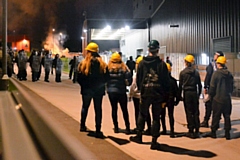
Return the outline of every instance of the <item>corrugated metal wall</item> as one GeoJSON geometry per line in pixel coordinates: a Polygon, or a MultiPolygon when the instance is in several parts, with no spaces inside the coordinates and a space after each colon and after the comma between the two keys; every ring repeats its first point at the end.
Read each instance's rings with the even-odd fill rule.
{"type": "Polygon", "coordinates": [[[227,37],[231,37],[231,52],[239,53],[240,49],[240,40],[239,42],[240,34],[239,30],[240,26],[240,0],[174,0],[167,0],[153,18],[151,26],[151,33],[150,35],[151,39],[156,39],[160,41],[160,44],[167,47],[167,53],[194,53],[192,54],[206,53],[212,57],[213,52],[213,39],[227,37]],[[170,25],[179,25],[179,27],[170,27],[170,25]]]}

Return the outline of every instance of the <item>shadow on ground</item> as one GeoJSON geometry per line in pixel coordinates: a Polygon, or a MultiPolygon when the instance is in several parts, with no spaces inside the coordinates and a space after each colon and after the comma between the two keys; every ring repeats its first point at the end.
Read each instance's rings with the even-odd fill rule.
{"type": "Polygon", "coordinates": [[[196,157],[211,158],[217,156],[216,154],[209,151],[202,150],[194,151],[196,150],[191,150],[183,148],[172,146],[170,146],[166,144],[161,144],[157,150],[160,151],[165,152],[169,152],[174,154],[183,155],[187,155],[196,157]]]}

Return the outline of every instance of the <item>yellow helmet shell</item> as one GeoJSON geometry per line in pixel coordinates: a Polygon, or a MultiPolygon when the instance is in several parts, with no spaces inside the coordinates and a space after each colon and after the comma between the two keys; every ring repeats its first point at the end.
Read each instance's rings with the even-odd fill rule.
{"type": "Polygon", "coordinates": [[[216,63],[225,64],[226,64],[226,58],[224,56],[220,56],[219,58],[218,56],[216,63]]]}
{"type": "Polygon", "coordinates": [[[170,64],[168,63],[166,63],[168,71],[171,72],[172,69],[170,64]]]}
{"type": "Polygon", "coordinates": [[[97,44],[93,42],[90,42],[86,48],[85,49],[85,50],[93,52],[96,52],[96,54],[99,50],[99,48],[97,44]]]}
{"type": "Polygon", "coordinates": [[[136,61],[136,64],[138,64],[143,60],[143,56],[139,56],[136,61]]]}
{"type": "Polygon", "coordinates": [[[188,55],[183,59],[186,61],[190,63],[193,63],[194,61],[194,57],[192,55],[188,55]]]}
{"type": "Polygon", "coordinates": [[[111,56],[111,61],[114,62],[120,62],[121,61],[121,57],[119,53],[118,52],[114,52],[111,56]]]}

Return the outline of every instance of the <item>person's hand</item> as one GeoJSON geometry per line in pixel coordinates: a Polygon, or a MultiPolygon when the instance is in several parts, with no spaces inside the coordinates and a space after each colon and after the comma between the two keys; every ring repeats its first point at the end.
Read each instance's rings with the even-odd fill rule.
{"type": "Polygon", "coordinates": [[[208,90],[205,88],[204,90],[204,94],[208,94],[208,90]]]}
{"type": "Polygon", "coordinates": [[[164,108],[166,107],[166,102],[163,102],[161,107],[164,108]]]}

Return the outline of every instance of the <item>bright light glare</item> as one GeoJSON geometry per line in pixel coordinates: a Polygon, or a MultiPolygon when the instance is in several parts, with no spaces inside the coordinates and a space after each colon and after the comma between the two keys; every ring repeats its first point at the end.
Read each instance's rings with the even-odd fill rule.
{"type": "Polygon", "coordinates": [[[111,30],[111,26],[107,25],[104,29],[109,30],[111,30]]]}
{"type": "Polygon", "coordinates": [[[127,24],[125,27],[126,30],[130,30],[130,28],[127,24]]]}
{"type": "Polygon", "coordinates": [[[206,53],[201,53],[201,57],[202,63],[203,65],[207,65],[209,62],[207,61],[209,61],[206,53]]]}
{"type": "Polygon", "coordinates": [[[86,29],[83,30],[85,34],[87,31],[86,29]]]}

